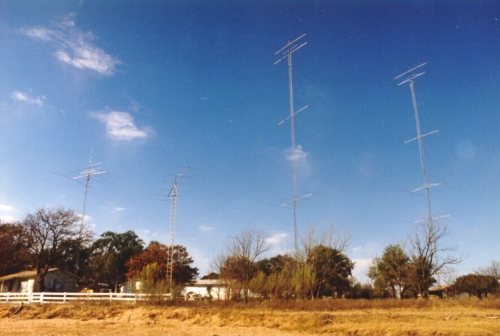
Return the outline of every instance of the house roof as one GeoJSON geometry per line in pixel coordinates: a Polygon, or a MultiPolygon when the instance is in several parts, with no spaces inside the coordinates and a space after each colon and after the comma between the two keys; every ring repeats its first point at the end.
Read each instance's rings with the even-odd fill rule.
{"type": "MultiPolygon", "coordinates": [[[[36,270],[26,270],[28,271],[23,271],[16,273],[0,277],[0,281],[4,281],[17,278],[31,278],[36,276],[36,270]]],[[[63,272],[74,276],[76,276],[71,273],[60,269],[56,267],[52,268],[49,268],[48,273],[50,272],[54,272],[58,271],[63,272]]]]}
{"type": "Polygon", "coordinates": [[[197,281],[193,284],[189,285],[191,287],[195,287],[212,286],[220,286],[225,284],[220,280],[195,280],[197,281]]]}
{"type": "Polygon", "coordinates": [[[448,288],[450,288],[453,286],[451,285],[441,285],[443,286],[438,286],[430,288],[429,287],[429,292],[434,291],[439,291],[444,290],[448,288]]]}

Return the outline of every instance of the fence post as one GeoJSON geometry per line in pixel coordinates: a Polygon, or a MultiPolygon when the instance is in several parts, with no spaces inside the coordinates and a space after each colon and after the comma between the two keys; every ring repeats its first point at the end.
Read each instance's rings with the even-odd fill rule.
{"type": "Polygon", "coordinates": [[[7,293],[6,301],[8,304],[9,300],[10,292],[7,293]]]}
{"type": "Polygon", "coordinates": [[[32,298],[33,292],[29,292],[28,297],[28,303],[31,304],[32,300],[32,298]]]}
{"type": "Polygon", "coordinates": [[[66,303],[66,292],[64,292],[63,301],[63,303],[66,303]]]}
{"type": "Polygon", "coordinates": [[[44,293],[45,292],[41,292],[40,295],[40,303],[42,304],[43,303],[44,293]]]}
{"type": "Polygon", "coordinates": [[[113,292],[108,293],[110,294],[110,302],[114,301],[113,300],[113,292]]]}

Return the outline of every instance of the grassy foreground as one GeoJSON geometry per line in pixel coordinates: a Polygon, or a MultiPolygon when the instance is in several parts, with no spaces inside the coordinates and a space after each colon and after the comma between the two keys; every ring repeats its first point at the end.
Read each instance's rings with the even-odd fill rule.
{"type": "Polygon", "coordinates": [[[102,303],[98,304],[32,305],[25,306],[15,314],[19,306],[0,305],[0,335],[9,335],[188,335],[308,335],[313,334],[336,335],[500,335],[500,299],[468,300],[338,300],[296,301],[275,301],[253,302],[246,305],[232,302],[179,302],[166,306],[149,306],[102,303]]]}

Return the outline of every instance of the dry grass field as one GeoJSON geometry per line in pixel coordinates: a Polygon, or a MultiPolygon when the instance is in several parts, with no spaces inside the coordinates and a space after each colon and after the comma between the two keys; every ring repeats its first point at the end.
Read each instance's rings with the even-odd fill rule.
{"type": "Polygon", "coordinates": [[[17,312],[19,306],[0,305],[0,335],[35,335],[39,336],[80,335],[213,335],[363,335],[500,335],[500,299],[475,300],[468,300],[358,300],[274,301],[254,302],[246,305],[232,302],[181,302],[166,306],[156,306],[113,304],[27,305],[17,312]]]}

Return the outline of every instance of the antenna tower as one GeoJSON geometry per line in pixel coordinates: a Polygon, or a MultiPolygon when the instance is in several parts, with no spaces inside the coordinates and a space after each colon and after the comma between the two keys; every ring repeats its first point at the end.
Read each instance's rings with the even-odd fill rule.
{"type": "Polygon", "coordinates": [[[86,182],[85,183],[85,189],[83,206],[81,224],[82,225],[84,224],[86,211],[88,191],[90,184],[91,177],[97,175],[106,174],[106,172],[99,167],[102,163],[98,163],[92,164],[92,160],[93,150],[91,150],[90,158],[89,161],[89,165],[82,167],[82,170],[79,175],[72,178],[74,180],[85,178],[86,182]]]}
{"type": "Polygon", "coordinates": [[[174,248],[176,227],[177,199],[178,194],[177,190],[177,186],[182,178],[183,178],[189,169],[189,167],[187,167],[182,174],[176,174],[174,179],[174,183],[172,188],[166,198],[171,198],[170,226],[169,231],[169,235],[170,243],[169,247],[167,265],[167,279],[169,286],[171,294],[172,292],[172,281],[174,258],[174,248]]]}
{"type": "Polygon", "coordinates": [[[409,75],[406,79],[399,83],[398,86],[409,82],[412,98],[413,106],[415,114],[417,137],[416,137],[405,142],[406,144],[412,141],[417,140],[418,141],[421,165],[422,173],[423,175],[424,185],[412,191],[415,192],[420,190],[425,189],[426,194],[428,215],[428,220],[432,223],[434,218],[432,214],[430,195],[430,188],[436,186],[440,185],[442,183],[428,183],[425,160],[423,142],[423,137],[439,132],[436,130],[422,135],[421,130],[419,117],[416,98],[414,84],[414,80],[419,77],[425,74],[425,71],[418,73],[414,73],[415,70],[420,68],[427,64],[426,62],[405,72],[394,78],[394,79],[398,79],[406,75],[409,75]]]}
{"type": "Polygon", "coordinates": [[[290,120],[291,130],[292,158],[291,157],[292,164],[293,186],[293,201],[292,199],[294,214],[294,228],[295,250],[298,251],[298,236],[297,203],[298,200],[297,195],[297,188],[296,165],[297,155],[295,141],[295,129],[294,116],[308,108],[308,104],[296,112],[294,106],[293,87],[292,64],[292,54],[307,44],[307,42],[297,42],[307,34],[303,34],[283,47],[275,53],[275,56],[282,56],[273,64],[275,65],[286,59],[287,59],[288,63],[289,91],[290,115],[277,125],[282,125],[285,121],[290,120]]]}
{"type": "MultiPolygon", "coordinates": [[[[105,174],[107,173],[99,167],[102,163],[98,163],[92,164],[93,148],[91,151],[88,165],[83,167],[79,174],[71,179],[76,180],[83,178],[86,180],[85,184],[85,188],[83,206],[81,218],[81,226],[83,227],[85,223],[86,208],[87,204],[88,190],[90,186],[90,181],[93,176],[105,174]]],[[[75,275],[77,274],[79,267],[79,250],[78,247],[76,252],[75,269],[75,275]]]]}

